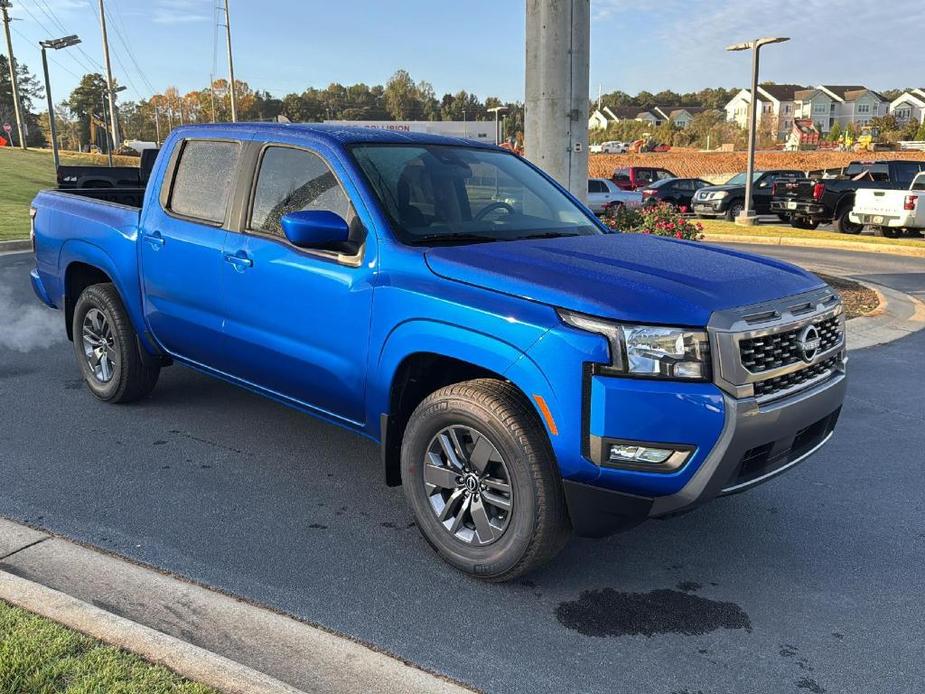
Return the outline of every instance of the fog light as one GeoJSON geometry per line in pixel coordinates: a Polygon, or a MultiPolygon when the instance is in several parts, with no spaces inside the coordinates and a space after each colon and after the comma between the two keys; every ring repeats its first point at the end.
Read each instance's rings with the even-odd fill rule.
{"type": "Polygon", "coordinates": [[[592,436],[591,445],[592,459],[600,465],[611,468],[641,470],[655,472],[672,472],[682,467],[693,454],[696,447],[684,444],[663,444],[599,438],[592,436]]]}
{"type": "Polygon", "coordinates": [[[610,446],[609,460],[616,463],[623,462],[642,462],[656,464],[664,463],[675,452],[674,449],[657,448],[622,444],[614,444],[610,446]]]}

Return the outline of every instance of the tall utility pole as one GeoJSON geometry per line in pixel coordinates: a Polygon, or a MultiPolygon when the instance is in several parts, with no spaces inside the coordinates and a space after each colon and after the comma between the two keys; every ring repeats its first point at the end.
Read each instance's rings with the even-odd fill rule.
{"type": "Polygon", "coordinates": [[[157,107],[156,102],[153,106],[154,112],[154,116],[156,132],[156,144],[160,147],[161,139],[160,127],[158,107],[157,107]]]}
{"type": "Polygon", "coordinates": [[[112,75],[108,42],[107,30],[105,18],[104,4],[103,0],[99,0],[99,12],[103,47],[104,61],[106,72],[108,95],[108,100],[112,141],[111,148],[119,149],[120,143],[119,129],[115,103],[115,98],[114,83],[112,75]]]}
{"type": "Polygon", "coordinates": [[[58,50],[79,44],[81,41],[77,35],[70,35],[62,38],[40,41],[45,87],[49,117],[50,133],[52,146],[54,167],[56,172],[60,164],[57,135],[56,120],[50,83],[46,49],[58,50]]]}
{"type": "Polygon", "coordinates": [[[526,0],[525,155],[581,200],[587,200],[588,158],[590,9],[590,0],[526,0]]]}
{"type": "Polygon", "coordinates": [[[14,105],[14,109],[20,148],[26,150],[26,145],[24,131],[24,126],[22,118],[17,76],[16,74],[15,63],[9,26],[11,20],[8,15],[8,10],[11,6],[10,0],[0,0],[0,9],[3,18],[12,91],[14,105]]]}
{"type": "Polygon", "coordinates": [[[229,7],[229,0],[224,0],[224,4],[226,20],[225,23],[227,42],[227,50],[229,73],[230,82],[229,86],[231,115],[231,122],[237,122],[235,82],[233,59],[231,36],[230,16],[229,7]]]}

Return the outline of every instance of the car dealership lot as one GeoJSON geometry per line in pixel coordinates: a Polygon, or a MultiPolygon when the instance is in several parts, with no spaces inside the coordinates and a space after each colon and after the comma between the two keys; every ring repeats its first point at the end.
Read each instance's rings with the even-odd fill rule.
{"type": "MultiPolygon", "coordinates": [[[[152,397],[138,405],[115,407],[95,401],[85,390],[57,314],[41,309],[28,287],[29,255],[0,256],[0,513],[224,590],[339,631],[481,689],[496,691],[797,691],[915,691],[925,675],[919,651],[925,632],[918,608],[925,571],[925,508],[920,498],[925,476],[920,460],[925,441],[925,376],[910,367],[925,348],[925,333],[851,355],[849,399],[832,443],[810,461],[779,480],[680,517],[651,523],[604,541],[574,540],[550,567],[513,585],[486,585],[456,574],[430,553],[413,525],[400,490],[383,487],[376,447],[350,434],[228,385],[177,367],[166,370],[152,397]]],[[[871,280],[925,296],[925,273],[920,260],[781,248],[763,251],[850,269],[871,280]]]]}

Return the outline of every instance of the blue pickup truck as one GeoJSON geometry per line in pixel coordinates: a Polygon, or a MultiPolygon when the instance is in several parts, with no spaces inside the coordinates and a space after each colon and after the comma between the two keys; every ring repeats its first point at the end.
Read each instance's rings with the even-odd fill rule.
{"type": "Polygon", "coordinates": [[[315,125],[240,124],[188,126],[172,131],[144,187],[103,195],[95,188],[40,192],[33,204],[34,291],[44,304],[60,309],[89,392],[112,404],[136,401],[152,393],[161,368],[176,363],[216,376],[378,441],[386,484],[402,486],[419,530],[442,558],[462,571],[491,581],[509,580],[553,557],[572,533],[597,537],[696,507],[720,495],[742,491],[795,466],[831,437],[846,390],[845,319],[840,297],[814,275],[784,263],[706,245],[608,231],[581,202],[528,161],[494,146],[435,136],[315,125]]]}

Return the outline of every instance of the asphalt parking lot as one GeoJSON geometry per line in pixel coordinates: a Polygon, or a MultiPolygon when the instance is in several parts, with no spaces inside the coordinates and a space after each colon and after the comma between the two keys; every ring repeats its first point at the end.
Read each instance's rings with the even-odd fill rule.
{"type": "MultiPolygon", "coordinates": [[[[925,677],[925,622],[920,615],[925,572],[925,466],[925,379],[921,368],[925,331],[891,344],[851,354],[849,395],[836,436],[815,458],[774,482],[675,519],[656,521],[603,541],[574,540],[550,567],[512,585],[486,585],[464,577],[440,563],[413,526],[400,490],[383,487],[375,445],[259,397],[180,367],[166,369],[152,397],[136,406],[110,406],[95,401],[83,388],[59,314],[41,308],[28,286],[29,255],[0,256],[0,514],[166,570],[343,633],[479,689],[510,692],[919,692],[925,677]]],[[[925,297],[925,264],[920,259],[774,247],[760,251],[823,265],[925,297]]]]}

